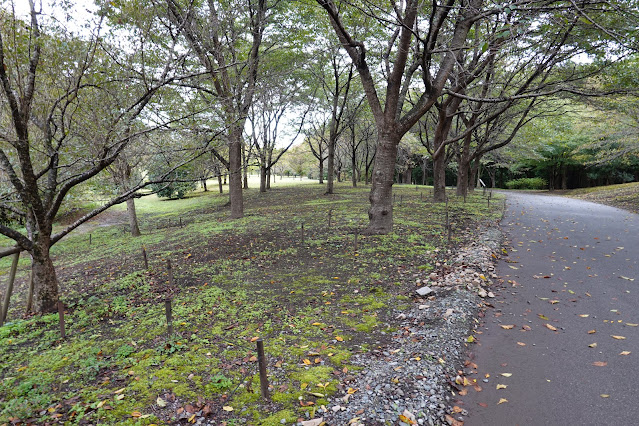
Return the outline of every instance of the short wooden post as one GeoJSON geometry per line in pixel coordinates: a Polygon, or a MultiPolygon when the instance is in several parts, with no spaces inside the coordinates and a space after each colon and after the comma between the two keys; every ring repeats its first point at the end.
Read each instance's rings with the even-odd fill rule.
{"type": "Polygon", "coordinates": [[[170,338],[173,334],[172,314],[172,310],[171,299],[166,299],[165,302],[165,311],[167,323],[167,329],[168,335],[170,338]]]}
{"type": "Polygon", "coordinates": [[[257,344],[258,362],[260,378],[261,393],[262,397],[266,400],[270,400],[269,391],[268,389],[269,385],[267,376],[266,363],[266,359],[263,345],[263,341],[261,338],[257,340],[257,344]]]}
{"type": "Polygon", "coordinates": [[[400,195],[400,201],[399,205],[402,206],[403,200],[403,195],[404,194],[400,195]]]}
{"type": "Polygon", "coordinates": [[[167,268],[168,282],[169,286],[173,286],[174,279],[173,278],[173,272],[172,268],[171,261],[170,259],[167,259],[167,268]]]}
{"type": "Polygon", "coordinates": [[[146,247],[142,246],[142,253],[144,265],[145,269],[147,270],[149,269],[147,253],[145,248],[146,247]]]}
{"type": "Polygon", "coordinates": [[[89,245],[93,244],[92,243],[92,234],[89,234],[89,245]]]}
{"type": "Polygon", "coordinates": [[[62,301],[58,301],[57,303],[57,307],[59,315],[59,320],[60,334],[62,339],[66,338],[65,328],[64,311],[64,305],[62,301]]]}
{"type": "Polygon", "coordinates": [[[181,228],[183,227],[182,223],[182,219],[180,216],[179,221],[179,227],[181,228]]]}
{"type": "Polygon", "coordinates": [[[333,209],[331,209],[333,208],[329,209],[328,218],[328,226],[329,230],[331,228],[332,216],[333,209]]]}
{"type": "Polygon", "coordinates": [[[13,256],[9,279],[7,286],[3,304],[0,308],[0,326],[2,326],[6,320],[7,315],[9,307],[11,295],[12,295],[17,269],[18,263],[20,255],[20,252],[16,252],[13,256]]]}
{"type": "Polygon", "coordinates": [[[301,226],[301,242],[304,243],[305,234],[304,233],[304,223],[302,223],[301,226]]]}

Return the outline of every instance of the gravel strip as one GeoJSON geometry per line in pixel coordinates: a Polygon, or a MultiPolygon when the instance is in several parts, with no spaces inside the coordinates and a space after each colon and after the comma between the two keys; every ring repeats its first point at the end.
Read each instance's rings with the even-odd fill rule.
{"type": "Polygon", "coordinates": [[[451,402],[450,382],[454,380],[462,366],[466,351],[465,342],[472,333],[484,297],[493,297],[492,293],[486,289],[495,277],[493,263],[500,246],[501,234],[497,228],[482,229],[476,242],[460,250],[448,265],[440,265],[440,274],[432,273],[425,279],[418,280],[422,296],[417,294],[412,310],[393,313],[399,324],[398,329],[393,335],[393,342],[389,347],[353,356],[350,362],[364,369],[346,380],[343,391],[337,393],[324,408],[317,410],[316,418],[299,423],[300,426],[317,426],[323,422],[327,425],[393,425],[408,426],[412,424],[427,425],[449,424],[453,422],[451,402]]]}

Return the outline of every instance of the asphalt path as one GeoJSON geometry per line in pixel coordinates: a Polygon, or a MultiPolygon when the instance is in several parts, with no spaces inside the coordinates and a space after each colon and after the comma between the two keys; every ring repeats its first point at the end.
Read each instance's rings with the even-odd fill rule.
{"type": "Polygon", "coordinates": [[[476,343],[470,344],[470,362],[464,372],[468,380],[477,384],[464,387],[457,403],[459,409],[469,411],[463,425],[639,425],[639,215],[594,203],[547,195],[507,193],[507,211],[502,222],[509,253],[499,261],[497,270],[504,283],[494,285],[498,297],[489,301],[495,307],[487,309],[481,325],[477,328],[476,343]]]}

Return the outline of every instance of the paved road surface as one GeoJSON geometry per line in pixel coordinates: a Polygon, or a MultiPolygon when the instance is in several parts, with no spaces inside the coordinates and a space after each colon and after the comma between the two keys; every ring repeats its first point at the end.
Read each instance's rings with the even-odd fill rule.
{"type": "Polygon", "coordinates": [[[478,344],[472,347],[477,372],[467,377],[476,379],[482,389],[478,392],[469,386],[467,394],[457,404],[471,413],[465,419],[465,425],[639,425],[639,293],[639,215],[587,202],[545,195],[508,193],[507,212],[501,224],[510,245],[509,256],[499,262],[498,273],[505,281],[493,303],[496,308],[488,310],[477,336],[478,344]],[[504,389],[496,389],[498,384],[508,386],[504,389]],[[508,378],[500,373],[513,374],[508,378]]]}

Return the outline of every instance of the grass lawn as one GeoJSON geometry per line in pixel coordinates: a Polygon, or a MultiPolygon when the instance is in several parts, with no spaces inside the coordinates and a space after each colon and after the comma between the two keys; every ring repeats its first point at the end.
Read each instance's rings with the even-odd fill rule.
{"type": "Polygon", "coordinates": [[[565,195],[572,197],[608,205],[639,213],[639,182],[591,188],[584,188],[567,191],[565,195]]]}
{"type": "MultiPolygon", "coordinates": [[[[86,424],[186,424],[202,417],[220,424],[280,425],[283,418],[288,425],[326,403],[326,397],[344,387],[344,379],[358,372],[349,362],[352,354],[371,351],[389,340],[397,312],[411,305],[417,277],[428,275],[439,261],[444,267],[453,249],[470,241],[484,221],[494,223],[501,215],[501,201],[489,202],[478,193],[464,201],[450,194],[449,213],[455,230],[449,243],[443,224],[447,207],[427,201],[432,188],[395,185],[394,232],[387,236],[362,237],[356,233],[367,225],[368,189],[337,184],[335,196],[324,195],[325,187],[308,181],[278,180],[267,195],[252,189],[245,192],[245,218],[230,221],[227,195],[201,191],[183,200],[160,200],[153,196],[137,201],[143,237],[131,238],[123,225],[101,226],[125,221],[121,206],[67,237],[52,249],[66,311],[66,340],[60,338],[57,314],[23,317],[28,264],[24,254],[7,324],[0,329],[0,424],[11,422],[86,424]],[[271,401],[262,400],[255,347],[257,338],[263,339],[268,363],[271,401]],[[168,336],[164,302],[171,299],[174,334],[168,336]],[[143,267],[142,246],[148,254],[149,270],[143,267]],[[171,260],[173,281],[168,280],[167,262],[171,260]]],[[[6,278],[10,259],[2,259],[0,266],[6,278]]]]}

